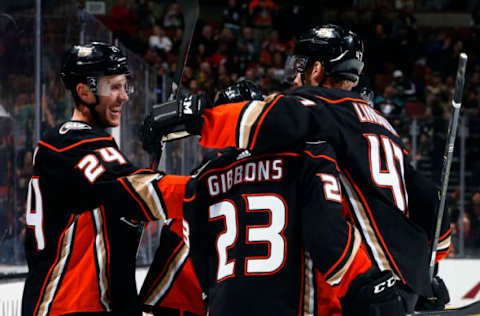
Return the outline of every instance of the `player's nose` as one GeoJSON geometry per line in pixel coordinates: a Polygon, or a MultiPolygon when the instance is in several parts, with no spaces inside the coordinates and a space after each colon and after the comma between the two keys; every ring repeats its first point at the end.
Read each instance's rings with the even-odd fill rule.
{"type": "Polygon", "coordinates": [[[120,100],[123,102],[125,102],[129,100],[129,97],[127,93],[125,88],[122,88],[120,93],[119,96],[120,100]]]}
{"type": "Polygon", "coordinates": [[[298,87],[303,85],[302,83],[301,74],[299,73],[297,73],[294,80],[293,81],[293,88],[298,87]]]}

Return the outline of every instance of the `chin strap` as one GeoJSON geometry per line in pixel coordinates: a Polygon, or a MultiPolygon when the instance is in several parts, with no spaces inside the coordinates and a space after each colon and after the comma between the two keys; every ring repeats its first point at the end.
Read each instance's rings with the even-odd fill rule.
{"type": "Polygon", "coordinates": [[[84,102],[81,102],[89,109],[92,116],[94,125],[99,126],[103,128],[107,128],[100,118],[98,114],[95,110],[95,107],[100,103],[98,95],[94,94],[95,98],[95,103],[88,104],[84,102]]]}

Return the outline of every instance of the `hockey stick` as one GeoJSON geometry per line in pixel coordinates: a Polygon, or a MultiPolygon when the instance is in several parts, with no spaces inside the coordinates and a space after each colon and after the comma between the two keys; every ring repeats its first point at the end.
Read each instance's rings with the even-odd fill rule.
{"type": "Polygon", "coordinates": [[[441,226],[445,205],[446,196],[454,147],[456,137],[463,90],[465,78],[466,63],[468,58],[465,53],[461,53],[459,57],[453,100],[452,101],[453,113],[450,119],[447,135],[447,140],[443,157],[443,165],[441,173],[441,190],[439,196],[439,201],[437,201],[437,216],[435,220],[435,228],[432,243],[429,270],[430,279],[432,279],[434,275],[437,249],[441,226]]]}
{"type": "Polygon", "coordinates": [[[477,301],[465,306],[452,309],[448,309],[441,311],[429,311],[415,312],[414,315],[432,315],[430,316],[437,315],[467,315],[480,314],[480,301],[477,301]]]}
{"type": "MultiPolygon", "coordinates": [[[[179,50],[179,58],[178,58],[172,84],[169,91],[167,93],[169,101],[161,104],[153,104],[152,111],[155,115],[154,119],[161,124],[167,125],[175,122],[178,120],[180,113],[177,102],[181,89],[181,81],[183,76],[184,70],[199,14],[199,7],[198,0],[177,0],[182,10],[184,21],[184,32],[181,44],[179,50]]],[[[163,142],[159,142],[159,146],[156,154],[154,155],[152,163],[152,169],[156,169],[160,160],[163,144],[163,142]]]]}

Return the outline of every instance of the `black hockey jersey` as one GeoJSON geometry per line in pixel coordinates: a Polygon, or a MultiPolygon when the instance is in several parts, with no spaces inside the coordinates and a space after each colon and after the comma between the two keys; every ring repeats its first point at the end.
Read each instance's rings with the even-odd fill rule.
{"type": "Polygon", "coordinates": [[[177,187],[175,183],[177,178],[134,167],[119,150],[113,138],[104,131],[83,122],[69,121],[47,134],[39,143],[34,153],[34,174],[29,183],[26,214],[26,239],[25,244],[29,273],[26,280],[22,302],[22,315],[59,315],[78,312],[111,311],[124,315],[138,315],[136,303],[135,263],[141,228],[140,221],[167,218],[167,205],[163,199],[175,195],[183,199],[185,182],[177,187]],[[172,184],[165,185],[172,180],[172,184]]]}
{"type": "MultiPolygon", "coordinates": [[[[276,95],[266,102],[254,101],[219,106],[205,111],[201,142],[202,146],[220,148],[230,145],[259,152],[287,148],[312,137],[326,141],[334,147],[341,172],[341,181],[349,201],[352,217],[361,232],[370,254],[380,269],[392,270],[397,278],[419,293],[428,295],[430,291],[428,276],[428,236],[432,235],[437,188],[416,172],[408,163],[406,150],[398,134],[388,121],[355,93],[338,89],[328,89],[317,87],[300,87],[285,95],[276,95]],[[425,186],[420,186],[419,181],[425,186]]],[[[445,213],[438,250],[439,257],[446,255],[450,241],[449,219],[445,213]]]]}
{"type": "Polygon", "coordinates": [[[342,214],[342,196],[333,152],[329,151],[326,142],[308,145],[303,153],[287,152],[250,156],[249,151],[231,151],[202,166],[188,183],[184,206],[185,224],[183,230],[186,243],[190,245],[190,255],[202,289],[205,294],[205,304],[210,315],[314,315],[318,313],[316,268],[322,273],[329,284],[337,288],[338,295],[343,297],[351,280],[371,267],[371,262],[361,244],[361,238],[357,229],[346,221],[342,214]]]}

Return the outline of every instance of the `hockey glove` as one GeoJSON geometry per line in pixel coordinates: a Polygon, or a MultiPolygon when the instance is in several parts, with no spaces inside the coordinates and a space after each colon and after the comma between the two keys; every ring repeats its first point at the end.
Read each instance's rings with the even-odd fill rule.
{"type": "Polygon", "coordinates": [[[392,316],[403,316],[406,314],[404,305],[401,296],[397,293],[396,286],[396,281],[391,271],[386,271],[380,272],[375,268],[372,269],[361,275],[353,281],[345,297],[341,299],[342,308],[344,316],[356,315],[375,316],[385,315],[392,316]]]}
{"type": "Polygon", "coordinates": [[[142,146],[144,150],[151,154],[157,154],[158,152],[161,140],[166,131],[160,128],[155,122],[154,114],[150,113],[144,120],[144,121],[140,128],[140,138],[142,142],[142,146]]]}
{"type": "Polygon", "coordinates": [[[224,104],[233,103],[244,101],[257,100],[264,100],[265,96],[263,90],[258,86],[254,82],[246,80],[241,81],[237,82],[218,92],[215,97],[214,104],[215,106],[224,104]]]}
{"type": "Polygon", "coordinates": [[[154,105],[152,110],[145,119],[141,127],[140,136],[143,147],[148,153],[156,153],[162,140],[169,141],[190,135],[200,134],[203,123],[201,115],[206,107],[212,105],[206,94],[201,95],[189,95],[177,100],[170,101],[160,104],[154,105]]]}
{"type": "Polygon", "coordinates": [[[431,297],[420,296],[415,307],[415,310],[420,311],[424,311],[431,310],[436,311],[445,309],[445,305],[450,301],[449,292],[443,280],[438,276],[434,276],[431,283],[433,292],[433,296],[431,297]]]}
{"type": "Polygon", "coordinates": [[[198,95],[196,94],[189,95],[179,100],[179,107],[181,111],[182,115],[181,119],[185,125],[186,130],[189,134],[194,135],[200,135],[201,130],[203,126],[203,119],[201,116],[206,108],[208,108],[212,106],[210,99],[206,93],[198,95]]]}

